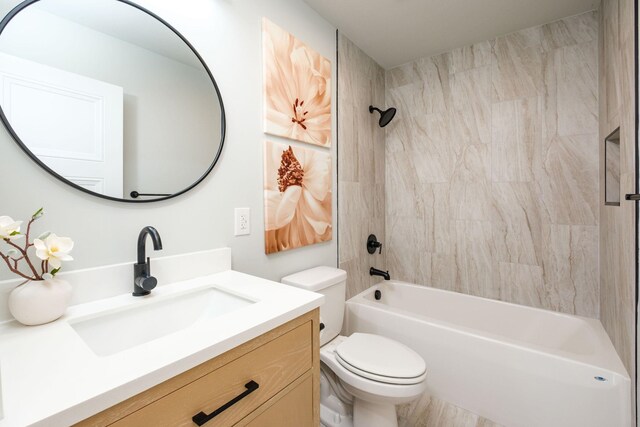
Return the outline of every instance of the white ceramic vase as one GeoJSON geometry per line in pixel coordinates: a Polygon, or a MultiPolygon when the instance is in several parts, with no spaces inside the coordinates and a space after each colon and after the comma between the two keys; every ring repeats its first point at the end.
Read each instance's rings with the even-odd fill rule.
{"type": "Polygon", "coordinates": [[[17,287],[10,293],[8,303],[10,312],[16,320],[25,325],[33,326],[51,322],[62,316],[66,311],[71,295],[71,287],[69,283],[61,279],[53,278],[48,280],[30,281],[17,287]]]}

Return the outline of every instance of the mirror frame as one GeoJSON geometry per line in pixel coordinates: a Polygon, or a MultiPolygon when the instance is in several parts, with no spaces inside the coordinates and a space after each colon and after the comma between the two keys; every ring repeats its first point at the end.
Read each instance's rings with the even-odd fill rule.
{"type": "MultiPolygon", "coordinates": [[[[223,100],[218,86],[209,68],[201,56],[194,47],[181,33],[165,20],[160,17],[156,14],[130,0],[113,0],[129,5],[154,18],[170,30],[184,42],[194,54],[204,68],[214,88],[220,104],[221,126],[221,134],[220,145],[214,158],[208,169],[194,182],[184,189],[172,194],[152,199],[145,200],[118,198],[105,195],[93,192],[67,180],[45,164],[33,153],[27,147],[16,133],[6,116],[0,103],[0,119],[14,140],[23,151],[36,163],[55,178],[70,186],[87,194],[104,199],[120,202],[129,203],[148,203],[166,200],[176,197],[183,194],[192,189],[203,181],[211,172],[220,159],[225,142],[226,130],[226,118],[223,100]]],[[[24,0],[12,9],[0,22],[0,37],[11,20],[24,9],[41,0],[24,0]]]]}

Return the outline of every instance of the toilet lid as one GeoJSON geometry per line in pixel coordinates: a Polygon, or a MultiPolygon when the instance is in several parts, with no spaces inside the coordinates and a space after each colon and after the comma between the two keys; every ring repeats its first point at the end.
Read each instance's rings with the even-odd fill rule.
{"type": "Polygon", "coordinates": [[[355,373],[367,373],[372,374],[372,378],[379,377],[405,379],[412,379],[423,376],[426,371],[426,366],[422,357],[410,348],[396,341],[379,335],[360,333],[355,333],[338,345],[335,351],[338,357],[338,361],[347,363],[341,363],[344,367],[355,373]],[[349,365],[356,369],[351,370],[349,365]]]}

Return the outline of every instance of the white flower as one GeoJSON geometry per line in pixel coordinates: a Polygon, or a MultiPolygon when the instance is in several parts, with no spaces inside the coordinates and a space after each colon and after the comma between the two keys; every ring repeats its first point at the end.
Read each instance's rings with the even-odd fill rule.
{"type": "Polygon", "coordinates": [[[267,175],[265,181],[266,221],[266,233],[265,240],[267,253],[294,248],[330,240],[332,231],[331,190],[331,159],[329,155],[314,150],[298,148],[272,143],[267,145],[267,175]]]}
{"type": "Polygon", "coordinates": [[[49,265],[55,269],[60,268],[61,264],[61,261],[70,261],[74,259],[68,253],[73,249],[74,243],[69,237],[58,237],[57,235],[52,233],[45,240],[37,239],[34,240],[34,245],[36,249],[36,256],[43,260],[48,261],[49,265]]]}
{"type": "Polygon", "coordinates": [[[20,230],[20,226],[22,223],[22,221],[14,221],[11,217],[7,216],[0,216],[0,239],[16,239],[22,237],[22,235],[18,234],[20,230]]]}
{"type": "Polygon", "coordinates": [[[264,98],[266,111],[266,132],[309,143],[327,147],[331,145],[331,62],[314,51],[290,34],[266,19],[263,22],[265,82],[264,98]]]}

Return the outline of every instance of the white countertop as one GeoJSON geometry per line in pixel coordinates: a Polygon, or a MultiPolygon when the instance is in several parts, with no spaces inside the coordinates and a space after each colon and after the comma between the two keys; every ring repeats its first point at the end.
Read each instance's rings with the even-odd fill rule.
{"type": "Polygon", "coordinates": [[[73,329],[68,322],[92,313],[131,303],[135,297],[127,294],[70,307],[63,318],[49,324],[33,327],[25,327],[13,321],[0,324],[0,373],[2,405],[0,427],[13,426],[66,426],[80,421],[223,353],[321,305],[324,296],[256,277],[230,270],[159,287],[141,300],[166,297],[172,293],[214,285],[219,288],[258,301],[250,305],[212,319],[201,320],[181,331],[106,357],[97,357],[73,329]]]}

